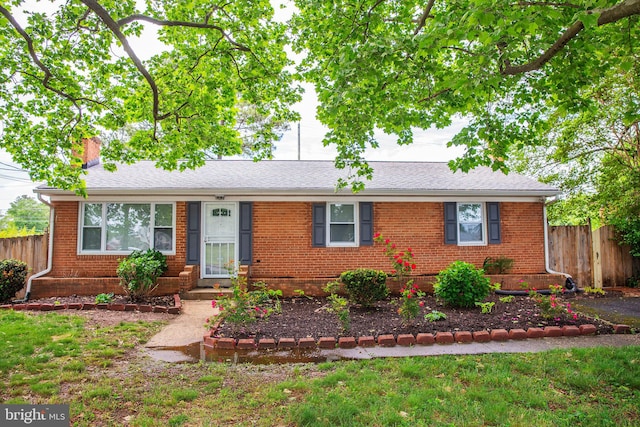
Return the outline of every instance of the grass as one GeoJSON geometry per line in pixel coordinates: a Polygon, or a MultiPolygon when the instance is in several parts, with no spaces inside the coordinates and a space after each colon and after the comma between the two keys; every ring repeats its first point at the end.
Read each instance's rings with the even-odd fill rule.
{"type": "Polygon", "coordinates": [[[231,365],[214,363],[172,364],[154,361],[135,349],[162,326],[157,323],[127,323],[103,328],[86,325],[83,318],[62,316],[56,313],[38,314],[2,311],[0,315],[0,337],[4,347],[0,357],[0,403],[70,403],[73,425],[190,426],[290,426],[425,426],[429,425],[594,426],[640,426],[640,347],[559,350],[536,354],[447,356],[308,364],[270,365],[231,365]]]}

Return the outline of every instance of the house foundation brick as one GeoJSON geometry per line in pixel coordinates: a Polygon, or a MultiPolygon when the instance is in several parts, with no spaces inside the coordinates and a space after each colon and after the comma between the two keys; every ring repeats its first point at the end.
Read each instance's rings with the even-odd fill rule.
{"type": "Polygon", "coordinates": [[[435,336],[435,342],[439,344],[452,344],[455,342],[453,334],[450,332],[437,332],[435,336]]]}
{"type": "Polygon", "coordinates": [[[396,345],[396,341],[394,336],[390,334],[387,334],[383,335],[379,335],[378,338],[378,345],[384,347],[395,347],[396,345]]]}
{"type": "Polygon", "coordinates": [[[473,336],[471,332],[467,331],[458,331],[454,333],[454,336],[455,342],[460,343],[469,343],[473,342],[473,336]]]}
{"type": "Polygon", "coordinates": [[[418,333],[416,336],[416,340],[417,344],[422,345],[431,345],[435,343],[435,338],[433,334],[431,333],[418,333]]]}
{"type": "Polygon", "coordinates": [[[263,338],[259,340],[257,345],[258,349],[275,349],[276,347],[276,342],[274,339],[270,338],[263,338]]]}
{"type": "Polygon", "coordinates": [[[320,337],[318,341],[318,347],[322,349],[334,349],[336,346],[336,339],[333,337],[320,337]]]}
{"type": "Polygon", "coordinates": [[[580,334],[580,329],[576,326],[570,325],[566,325],[562,327],[563,335],[564,336],[579,336],[580,334]]]}
{"type": "Polygon", "coordinates": [[[506,341],[509,339],[509,335],[507,331],[504,329],[494,329],[490,331],[491,340],[494,341],[506,341]]]}
{"type": "Polygon", "coordinates": [[[622,324],[616,324],[618,325],[614,325],[614,333],[617,334],[627,334],[631,333],[631,329],[630,326],[622,324]]]}
{"type": "Polygon", "coordinates": [[[236,345],[236,343],[235,339],[229,338],[217,338],[216,348],[221,349],[235,349],[236,345]]]}
{"type": "Polygon", "coordinates": [[[527,338],[540,338],[544,337],[544,331],[542,328],[532,327],[527,329],[527,338]]]}
{"type": "Polygon", "coordinates": [[[239,339],[236,346],[237,349],[248,350],[252,350],[256,348],[256,344],[254,339],[239,339]]]}
{"type": "Polygon", "coordinates": [[[338,344],[339,348],[347,349],[351,349],[357,347],[357,343],[354,337],[340,337],[338,340],[338,344]]]}
{"type": "Polygon", "coordinates": [[[509,331],[509,339],[516,340],[522,340],[527,339],[527,333],[525,330],[521,329],[512,329],[510,330],[509,331]]]}
{"type": "Polygon", "coordinates": [[[416,341],[415,337],[411,334],[399,334],[397,338],[397,345],[402,346],[411,346],[415,345],[416,341]]]}
{"type": "Polygon", "coordinates": [[[304,337],[306,338],[300,338],[298,341],[298,348],[303,349],[311,349],[316,348],[316,342],[313,338],[309,337],[304,337]]]}
{"type": "Polygon", "coordinates": [[[579,329],[582,336],[583,335],[591,335],[596,333],[597,329],[595,325],[591,324],[587,324],[583,325],[580,325],[579,329]]]}
{"type": "Polygon", "coordinates": [[[362,336],[358,338],[358,346],[363,347],[375,347],[376,344],[375,339],[373,336],[362,336]]]}
{"type": "Polygon", "coordinates": [[[483,343],[491,341],[491,337],[488,331],[484,330],[480,331],[474,331],[472,334],[473,338],[475,342],[483,343]]]}
{"type": "Polygon", "coordinates": [[[293,338],[280,338],[278,342],[278,349],[291,349],[296,347],[296,340],[293,338]]]}
{"type": "Polygon", "coordinates": [[[544,327],[544,336],[547,337],[559,337],[563,335],[562,328],[555,326],[546,326],[548,327],[544,327]]]}

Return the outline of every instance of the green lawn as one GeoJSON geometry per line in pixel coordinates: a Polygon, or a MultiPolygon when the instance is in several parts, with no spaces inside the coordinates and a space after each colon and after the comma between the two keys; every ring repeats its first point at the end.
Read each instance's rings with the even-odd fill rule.
{"type": "Polygon", "coordinates": [[[83,318],[50,313],[42,314],[2,311],[0,315],[0,403],[69,403],[74,425],[191,426],[251,425],[266,426],[429,426],[434,425],[469,426],[505,425],[516,426],[640,426],[640,347],[563,350],[536,354],[447,356],[310,364],[268,365],[230,365],[214,363],[172,364],[154,361],[144,355],[136,348],[160,328],[161,324],[127,323],[105,328],[86,327],[83,318]]]}

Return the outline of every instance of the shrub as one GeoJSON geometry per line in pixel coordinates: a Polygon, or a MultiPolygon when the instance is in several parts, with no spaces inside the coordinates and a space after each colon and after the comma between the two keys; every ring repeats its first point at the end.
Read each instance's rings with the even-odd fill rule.
{"type": "Polygon", "coordinates": [[[0,260],[0,302],[4,302],[13,298],[17,292],[24,288],[28,269],[27,264],[19,260],[12,259],[0,260]]]}
{"type": "Polygon", "coordinates": [[[330,304],[329,312],[333,312],[338,318],[341,324],[343,332],[349,331],[351,324],[350,313],[348,303],[346,299],[338,295],[337,292],[339,288],[339,281],[334,281],[326,284],[323,288],[324,291],[330,294],[327,298],[330,304]]]}
{"type": "Polygon", "coordinates": [[[158,251],[151,249],[145,251],[134,251],[126,258],[120,260],[117,270],[117,274],[120,279],[120,284],[123,288],[131,300],[136,301],[144,298],[150,295],[157,287],[157,279],[167,270],[166,257],[158,251]]]}
{"type": "Polygon", "coordinates": [[[343,272],[339,278],[344,284],[350,300],[355,303],[365,306],[371,306],[376,302],[385,299],[389,293],[386,283],[387,275],[383,271],[379,271],[367,269],[357,269],[343,272]]]}
{"type": "Polygon", "coordinates": [[[484,276],[484,270],[476,268],[471,264],[461,261],[455,261],[446,269],[440,272],[437,276],[437,280],[434,286],[434,294],[445,303],[455,307],[473,307],[476,302],[480,302],[488,296],[490,289],[490,280],[484,276]]]}

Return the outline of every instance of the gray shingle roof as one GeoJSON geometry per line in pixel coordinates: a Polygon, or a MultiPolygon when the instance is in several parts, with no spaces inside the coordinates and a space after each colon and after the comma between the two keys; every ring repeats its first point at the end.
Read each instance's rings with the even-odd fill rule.
{"type": "MultiPolygon", "coordinates": [[[[154,162],[140,162],[133,165],[119,165],[116,173],[108,172],[100,165],[90,168],[85,179],[88,195],[109,194],[206,194],[219,193],[229,195],[253,195],[287,194],[304,195],[335,194],[335,188],[339,178],[347,178],[349,172],[336,169],[332,161],[269,161],[220,160],[207,162],[202,168],[182,172],[162,170],[156,167],[154,162]]],[[[365,182],[365,189],[360,195],[404,195],[417,196],[441,195],[550,196],[558,193],[557,189],[527,177],[513,173],[506,175],[482,166],[467,173],[451,171],[446,163],[424,162],[369,162],[374,170],[373,180],[365,182]]],[[[59,190],[41,185],[36,191],[45,194],[61,194],[59,190]]],[[[349,188],[340,192],[350,193],[349,188]]]]}

